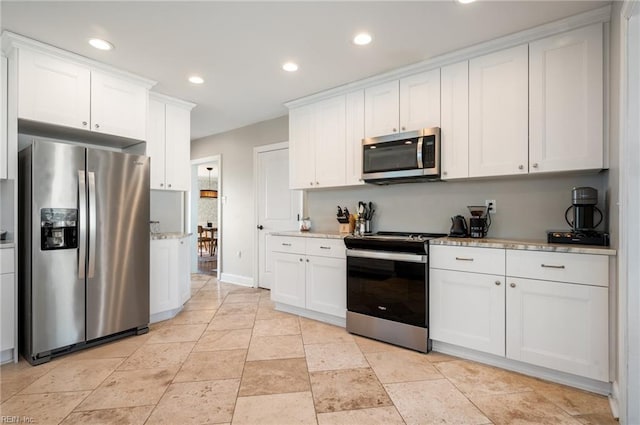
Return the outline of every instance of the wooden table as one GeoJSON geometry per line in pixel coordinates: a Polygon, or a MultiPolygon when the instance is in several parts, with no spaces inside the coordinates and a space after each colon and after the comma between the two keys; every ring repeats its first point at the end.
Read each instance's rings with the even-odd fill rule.
{"type": "Polygon", "coordinates": [[[215,246],[217,246],[217,239],[215,235],[217,231],[217,227],[204,227],[203,225],[202,229],[205,235],[206,236],[209,232],[211,241],[209,245],[210,251],[210,255],[213,256],[215,246]]]}

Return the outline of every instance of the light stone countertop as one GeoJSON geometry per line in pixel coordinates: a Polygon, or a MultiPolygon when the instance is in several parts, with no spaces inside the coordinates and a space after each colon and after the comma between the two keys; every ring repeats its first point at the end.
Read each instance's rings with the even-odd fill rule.
{"type": "Polygon", "coordinates": [[[316,232],[308,231],[304,232],[300,231],[277,231],[269,233],[274,236],[286,236],[314,238],[335,239],[342,239],[349,234],[343,234],[336,232],[316,232]]]}
{"type": "Polygon", "coordinates": [[[4,240],[0,241],[0,249],[7,249],[14,248],[15,246],[15,244],[13,240],[4,240]]]}
{"type": "Polygon", "coordinates": [[[190,236],[192,235],[192,233],[172,232],[163,232],[165,233],[160,233],[150,234],[150,236],[151,240],[172,239],[178,239],[190,236]]]}
{"type": "Polygon", "coordinates": [[[430,240],[430,245],[464,246],[469,247],[499,248],[506,249],[539,251],[571,253],[588,254],[593,254],[615,256],[617,251],[606,247],[590,245],[552,244],[543,241],[523,240],[516,240],[485,238],[478,239],[472,238],[460,238],[444,237],[430,240]]]}

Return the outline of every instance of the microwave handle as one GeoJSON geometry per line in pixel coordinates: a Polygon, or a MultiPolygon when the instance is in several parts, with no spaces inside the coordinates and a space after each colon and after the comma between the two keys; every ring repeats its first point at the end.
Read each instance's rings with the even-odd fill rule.
{"type": "Polygon", "coordinates": [[[424,168],[423,159],[423,137],[419,137],[418,139],[417,148],[417,152],[416,156],[417,160],[417,164],[419,169],[423,169],[424,168]]]}

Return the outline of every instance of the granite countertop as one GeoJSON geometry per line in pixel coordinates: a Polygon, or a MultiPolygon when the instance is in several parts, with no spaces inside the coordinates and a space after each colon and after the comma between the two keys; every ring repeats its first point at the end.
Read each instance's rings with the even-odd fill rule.
{"type": "Polygon", "coordinates": [[[472,238],[460,238],[444,237],[431,240],[429,244],[434,245],[465,246],[470,247],[498,248],[507,249],[539,251],[588,254],[594,254],[616,256],[616,250],[607,247],[588,245],[552,244],[543,241],[523,240],[516,240],[485,238],[478,239],[472,238]]]}
{"type": "Polygon", "coordinates": [[[4,240],[0,241],[0,249],[5,249],[14,248],[15,246],[15,244],[13,240],[4,240]]]}
{"type": "Polygon", "coordinates": [[[158,233],[150,234],[150,236],[151,240],[168,239],[178,239],[190,236],[194,233],[172,232],[165,232],[163,233],[158,233]]]}
{"type": "Polygon", "coordinates": [[[336,232],[314,232],[306,231],[308,232],[296,231],[277,231],[269,233],[274,236],[285,236],[302,237],[313,238],[336,239],[342,239],[349,234],[343,234],[336,232]]]}

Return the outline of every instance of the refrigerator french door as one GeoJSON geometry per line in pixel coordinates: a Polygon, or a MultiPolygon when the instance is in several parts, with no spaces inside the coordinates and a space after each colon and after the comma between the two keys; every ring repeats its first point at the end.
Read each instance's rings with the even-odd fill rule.
{"type": "Polygon", "coordinates": [[[21,349],[23,356],[33,364],[42,363],[59,354],[85,347],[114,335],[146,332],[149,319],[149,161],[147,157],[46,141],[36,140],[20,153],[19,165],[20,179],[19,202],[23,219],[20,238],[20,294],[22,310],[21,349]]]}

